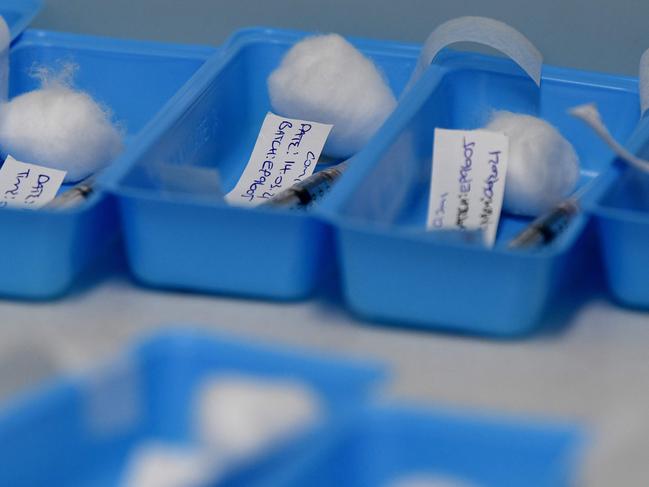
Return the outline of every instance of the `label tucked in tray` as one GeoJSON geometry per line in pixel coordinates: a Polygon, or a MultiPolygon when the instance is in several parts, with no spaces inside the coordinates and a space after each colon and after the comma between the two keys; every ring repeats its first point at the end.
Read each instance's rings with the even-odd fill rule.
{"type": "Polygon", "coordinates": [[[265,202],[282,191],[310,176],[313,173],[328,136],[333,126],[319,123],[281,117],[269,112],[264,121],[248,163],[234,189],[227,194],[225,198],[228,203],[239,206],[256,206],[265,202]]]}
{"type": "Polygon", "coordinates": [[[0,208],[10,207],[38,209],[44,206],[54,199],[66,176],[66,172],[37,165],[21,162],[9,155],[0,169],[0,208]]]}
{"type": "Polygon", "coordinates": [[[503,202],[508,157],[509,141],[507,135],[484,130],[457,130],[435,129],[432,176],[427,225],[429,230],[482,230],[485,245],[490,247],[494,245],[503,202]]]}

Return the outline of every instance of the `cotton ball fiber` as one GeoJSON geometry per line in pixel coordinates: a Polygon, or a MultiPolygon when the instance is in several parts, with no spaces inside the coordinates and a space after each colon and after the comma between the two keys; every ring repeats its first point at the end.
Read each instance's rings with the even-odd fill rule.
{"type": "Polygon", "coordinates": [[[132,453],[128,462],[120,487],[202,487],[208,484],[216,474],[205,456],[196,450],[169,444],[154,442],[147,442],[137,446],[132,453]]]}
{"type": "Polygon", "coordinates": [[[509,137],[509,154],[503,207],[508,213],[533,217],[540,215],[560,202],[574,190],[579,177],[579,160],[574,148],[552,125],[536,117],[508,112],[496,112],[486,128],[491,131],[503,133],[509,137]]]}
{"type": "Polygon", "coordinates": [[[317,396],[306,385],[286,380],[266,380],[241,376],[218,376],[204,382],[197,395],[196,414],[196,434],[203,448],[225,461],[236,461],[256,455],[313,424],[319,416],[320,407],[317,396]]]}
{"type": "Polygon", "coordinates": [[[401,478],[389,484],[389,487],[476,487],[475,484],[469,484],[459,480],[448,478],[450,477],[442,477],[422,475],[415,475],[401,478]]]}
{"type": "Polygon", "coordinates": [[[332,124],[333,128],[324,149],[326,155],[338,158],[346,158],[360,150],[380,127],[396,106],[396,99],[375,64],[339,35],[331,34],[306,38],[288,51],[280,66],[268,78],[269,95],[274,111],[283,116],[317,122],[332,124]]]}
{"type": "Polygon", "coordinates": [[[67,171],[65,182],[76,182],[108,165],[122,150],[122,136],[115,126],[111,123],[109,114],[86,93],[71,89],[69,83],[73,68],[64,68],[65,73],[56,77],[46,70],[39,70],[37,74],[41,79],[42,88],[20,95],[0,107],[0,148],[5,156],[9,154],[21,161],[67,171]]]}

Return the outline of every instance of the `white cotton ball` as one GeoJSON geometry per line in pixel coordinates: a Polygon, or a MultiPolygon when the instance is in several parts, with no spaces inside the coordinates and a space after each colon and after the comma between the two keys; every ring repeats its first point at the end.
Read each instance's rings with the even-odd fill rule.
{"type": "Polygon", "coordinates": [[[258,454],[310,426],[317,420],[320,410],[317,396],[304,384],[286,380],[266,380],[241,376],[219,376],[205,382],[198,393],[196,408],[196,434],[202,446],[224,461],[236,461],[258,454]]]}
{"type": "Polygon", "coordinates": [[[324,153],[332,157],[343,158],[349,157],[361,149],[381,126],[396,106],[396,100],[390,88],[372,61],[366,57],[337,33],[306,38],[296,44],[288,51],[281,64],[269,77],[268,84],[270,99],[274,111],[286,117],[330,124],[334,126],[325,146],[324,153]]]}
{"type": "Polygon", "coordinates": [[[55,83],[50,86],[20,95],[0,107],[0,148],[3,154],[9,154],[21,161],[67,171],[65,182],[76,182],[108,165],[122,150],[122,138],[120,133],[111,123],[108,115],[87,93],[75,91],[64,85],[55,83]]]}
{"type": "Polygon", "coordinates": [[[129,459],[119,487],[203,487],[215,477],[215,471],[205,455],[196,450],[175,445],[156,442],[147,442],[136,446],[129,459]]]}
{"type": "Polygon", "coordinates": [[[550,209],[572,193],[579,179],[579,159],[573,147],[553,126],[543,120],[532,116],[501,111],[496,113],[485,129],[506,134],[509,138],[510,146],[503,207],[508,213],[534,217],[550,209]]]}
{"type": "Polygon", "coordinates": [[[422,475],[413,476],[403,477],[389,484],[389,487],[475,487],[475,484],[468,484],[463,481],[446,477],[442,477],[422,475]]]}

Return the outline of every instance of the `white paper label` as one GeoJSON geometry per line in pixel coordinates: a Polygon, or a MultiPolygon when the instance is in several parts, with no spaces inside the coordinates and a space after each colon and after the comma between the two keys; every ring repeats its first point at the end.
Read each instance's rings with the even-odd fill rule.
{"type": "Polygon", "coordinates": [[[66,175],[66,171],[58,170],[18,161],[9,155],[0,169],[0,208],[11,207],[34,209],[40,208],[47,204],[54,199],[66,175]]]}
{"type": "Polygon", "coordinates": [[[428,229],[479,230],[483,231],[485,245],[490,247],[494,244],[503,201],[508,158],[509,142],[507,135],[484,130],[457,130],[435,129],[432,176],[427,225],[428,229]]]}
{"type": "Polygon", "coordinates": [[[310,176],[314,170],[331,129],[331,125],[281,117],[269,112],[266,116],[246,167],[234,189],[227,194],[225,198],[228,203],[239,206],[256,206],[265,202],[282,191],[310,176]]]}

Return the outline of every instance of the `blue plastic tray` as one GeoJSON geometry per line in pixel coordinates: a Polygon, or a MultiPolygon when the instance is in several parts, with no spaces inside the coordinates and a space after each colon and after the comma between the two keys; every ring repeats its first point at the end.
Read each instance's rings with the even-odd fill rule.
{"type": "Polygon", "coordinates": [[[462,485],[477,487],[566,487],[574,485],[581,455],[582,437],[578,429],[570,426],[481,416],[474,413],[452,413],[448,411],[388,405],[364,409],[360,413],[329,429],[300,452],[293,451],[291,460],[278,461],[261,476],[259,470],[244,471],[223,486],[271,487],[388,487],[397,481],[414,476],[452,480],[462,485]]]}
{"type": "Polygon", "coordinates": [[[373,364],[330,358],[240,342],[232,339],[212,337],[206,334],[172,330],[148,340],[106,368],[81,378],[64,380],[15,401],[0,412],[0,485],[16,487],[69,486],[116,487],[131,447],[141,440],[154,439],[181,442],[188,440],[192,399],[196,388],[202,379],[212,374],[237,372],[268,377],[290,377],[304,381],[319,392],[332,417],[350,413],[365,401],[372,390],[383,378],[383,370],[373,364]]]}
{"type": "MultiPolygon", "coordinates": [[[[71,61],[79,65],[76,84],[113,110],[116,119],[122,122],[127,132],[127,142],[133,141],[143,128],[214,52],[212,48],[129,41],[29,30],[18,38],[11,49],[10,97],[37,88],[37,82],[28,75],[34,64],[56,67],[62,61],[71,61]]],[[[0,242],[0,295],[13,297],[38,299],[55,297],[67,291],[77,276],[91,261],[99,258],[117,238],[119,226],[114,202],[100,192],[84,205],[69,211],[32,211],[5,209],[0,212],[0,231],[3,236],[0,242]]]]}
{"type": "MultiPolygon", "coordinates": [[[[154,128],[138,141],[130,156],[113,174],[113,190],[119,199],[127,252],[131,269],[139,280],[149,285],[280,299],[296,299],[306,297],[331,276],[335,262],[329,229],[310,214],[280,210],[248,209],[232,207],[221,201],[209,200],[188,194],[169,195],[150,184],[146,168],[162,159],[180,165],[214,168],[219,170],[225,193],[234,186],[247,162],[265,114],[270,110],[266,81],[271,71],[277,67],[284,53],[306,33],[266,29],[248,29],[235,34],[224,48],[224,56],[210,63],[194,81],[182,103],[176,103],[158,116],[154,128]],[[277,266],[276,262],[290,262],[289,266],[277,266]]],[[[363,40],[354,43],[379,64],[396,94],[401,91],[413,68],[419,50],[411,45],[363,40]]]]}
{"type": "Polygon", "coordinates": [[[556,126],[575,146],[582,163],[582,185],[590,180],[609,163],[612,154],[583,124],[565,112],[569,107],[595,101],[615,136],[624,141],[631,132],[639,117],[636,79],[544,66],[540,97],[531,81],[508,60],[481,55],[449,52],[439,58],[437,70],[430,69],[365,150],[355,156],[346,175],[335,188],[321,209],[337,228],[337,243],[342,264],[343,288],[349,306],[360,315],[375,320],[416,326],[499,336],[515,336],[536,329],[549,310],[557,306],[556,294],[562,293],[568,301],[574,294],[576,277],[593,278],[592,256],[586,241],[587,217],[579,215],[565,232],[549,246],[533,251],[511,251],[506,248],[507,242],[530,222],[526,219],[502,216],[496,246],[491,251],[482,247],[434,241],[435,235],[425,231],[434,127],[472,129],[483,125],[494,108],[536,113],[556,126]]]}
{"type": "Polygon", "coordinates": [[[19,36],[29,25],[34,18],[42,8],[42,0],[0,0],[0,13],[9,27],[12,40],[19,36]]]}
{"type": "MultiPolygon", "coordinates": [[[[584,205],[594,218],[601,247],[601,254],[606,272],[609,289],[618,302],[627,306],[649,309],[649,281],[646,270],[649,265],[649,175],[637,172],[620,163],[612,166],[598,181],[595,187],[587,196],[584,205]]],[[[649,117],[644,117],[627,144],[628,148],[645,159],[649,157],[649,117]]]]}

